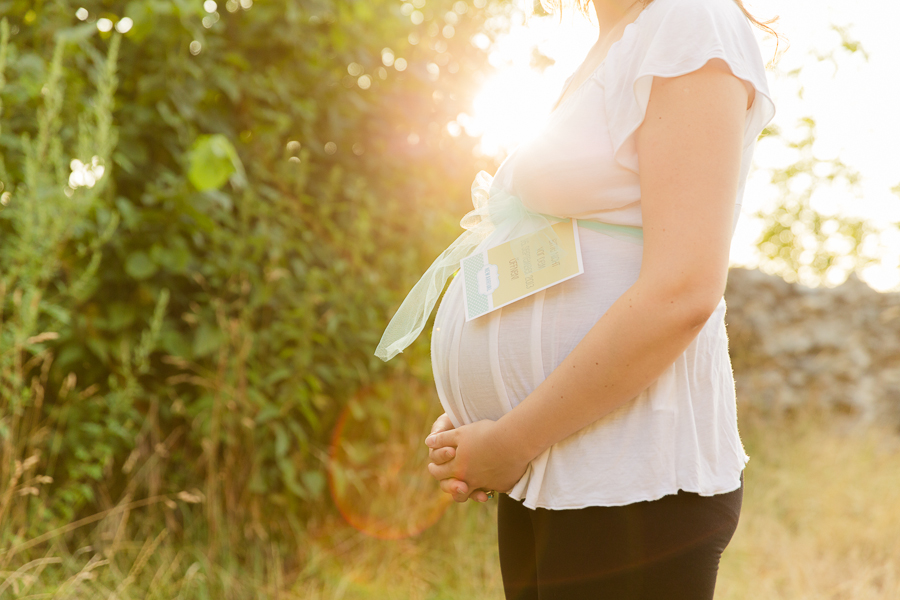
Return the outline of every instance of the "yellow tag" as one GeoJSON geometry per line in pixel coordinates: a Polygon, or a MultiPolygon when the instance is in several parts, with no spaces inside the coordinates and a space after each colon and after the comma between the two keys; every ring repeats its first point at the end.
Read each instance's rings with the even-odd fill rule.
{"type": "Polygon", "coordinates": [[[583,265],[576,221],[571,220],[558,223],[534,233],[522,236],[470,256],[460,261],[465,289],[465,306],[466,320],[469,321],[485,314],[583,273],[583,265]]]}

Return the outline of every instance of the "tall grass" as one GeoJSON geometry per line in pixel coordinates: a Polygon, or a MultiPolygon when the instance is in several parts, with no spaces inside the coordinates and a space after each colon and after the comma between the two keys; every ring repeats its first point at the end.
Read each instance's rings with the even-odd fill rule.
{"type": "Polygon", "coordinates": [[[737,533],[723,560],[718,597],[727,600],[753,598],[804,600],[822,599],[885,600],[900,598],[900,434],[893,428],[860,425],[809,409],[792,416],[776,419],[752,412],[742,420],[742,431],[751,459],[746,472],[746,491],[744,508],[737,533]]]}
{"type": "MultiPolygon", "coordinates": [[[[350,497],[356,504],[310,518],[296,534],[298,550],[288,553],[275,544],[257,543],[250,553],[257,561],[241,566],[226,555],[213,559],[206,539],[188,526],[183,535],[172,535],[158,522],[155,529],[136,526],[151,520],[135,505],[128,508],[135,526],[129,527],[122,504],[88,526],[98,544],[74,548],[47,540],[33,546],[28,561],[8,557],[0,574],[0,596],[90,598],[294,598],[306,600],[408,598],[412,599],[503,598],[496,547],[495,504],[445,504],[439,521],[421,531],[410,526],[411,515],[429,514],[421,505],[434,505],[436,492],[424,469],[427,457],[419,435],[410,440],[409,431],[424,427],[436,411],[433,395],[415,385],[398,388],[398,402],[421,403],[416,411],[398,412],[389,433],[370,455],[359,459],[371,465],[389,465],[399,443],[408,453],[400,469],[379,478],[363,476],[342,491],[331,486],[338,505],[350,497]],[[363,516],[375,513],[407,534],[389,539],[368,527],[363,516]],[[369,498],[347,490],[355,485],[364,486],[369,498]]],[[[745,498],[739,527],[722,560],[717,593],[718,599],[896,600],[900,595],[900,437],[894,430],[854,425],[849,419],[808,410],[791,415],[768,415],[742,409],[741,430],[751,460],[745,474],[745,498]]],[[[238,535],[246,523],[225,521],[229,535],[238,535]]],[[[350,445],[363,428],[344,428],[350,445]]],[[[349,458],[333,451],[340,461],[349,458]]]]}
{"type": "MultiPolygon", "coordinates": [[[[28,502],[13,503],[14,498],[37,495],[40,486],[53,481],[49,474],[59,451],[58,443],[51,443],[50,456],[42,455],[45,440],[62,432],[44,419],[44,404],[49,394],[57,401],[80,401],[92,394],[91,388],[75,392],[75,375],[67,376],[59,389],[48,390],[48,376],[54,358],[46,344],[60,337],[52,327],[69,322],[71,299],[79,297],[98,269],[104,243],[110,239],[119,219],[111,212],[101,234],[80,251],[88,259],[80,269],[66,252],[72,239],[84,228],[98,205],[110,175],[100,176],[104,164],[108,167],[115,139],[110,111],[116,86],[115,65],[121,36],[113,36],[90,112],[79,116],[76,157],[99,167],[91,184],[73,181],[63,145],[61,112],[64,94],[62,67],[66,39],[61,38],[56,42],[43,91],[43,104],[38,108],[36,136],[23,133],[19,140],[21,181],[14,181],[5,160],[0,163],[3,191],[2,214],[6,239],[0,250],[0,386],[0,520],[4,525],[0,541],[6,543],[20,535],[9,526],[29,513],[28,502]]],[[[9,49],[9,26],[5,17],[0,24],[0,93],[5,85],[4,73],[9,49]]]]}
{"type": "MultiPolygon", "coordinates": [[[[50,370],[55,358],[49,343],[59,338],[59,328],[69,325],[80,300],[95,282],[104,247],[118,226],[118,214],[103,207],[117,135],[112,123],[112,105],[117,84],[116,63],[121,36],[115,33],[99,67],[95,95],[78,117],[73,147],[66,147],[62,114],[65,95],[63,64],[68,38],[57,37],[38,105],[33,134],[23,133],[6,147],[16,151],[0,157],[0,205],[4,242],[0,248],[0,498],[0,597],[55,594],[64,597],[77,597],[84,581],[95,579],[99,568],[107,567],[116,577],[112,592],[119,595],[137,581],[153,552],[167,535],[166,528],[140,545],[136,554],[127,550],[135,545],[127,531],[132,511],[167,500],[161,496],[133,500],[134,490],[146,475],[146,469],[137,469],[121,498],[107,502],[110,508],[84,518],[65,520],[74,514],[65,501],[74,490],[55,485],[53,497],[49,492],[62,448],[62,438],[72,428],[93,425],[68,422],[69,408],[94,399],[98,386],[79,387],[74,372],[63,378],[61,385],[51,387],[50,370]],[[95,540],[75,550],[67,545],[75,540],[95,540]],[[119,556],[133,554],[125,569],[119,556]],[[86,236],[88,243],[75,244],[86,236]]],[[[110,378],[108,394],[102,400],[109,406],[135,395],[137,374],[146,371],[147,360],[155,345],[168,295],[161,293],[150,326],[134,347],[122,346],[122,378],[110,378]]],[[[8,20],[0,20],[0,93],[4,90],[10,33],[8,20]]],[[[85,470],[98,469],[94,479],[102,475],[102,468],[85,459],[85,470]]]]}
{"type": "MultiPolygon", "coordinates": [[[[745,473],[745,497],[739,527],[722,560],[716,597],[725,600],[756,598],[794,600],[896,600],[900,595],[900,437],[894,429],[857,425],[845,417],[805,409],[792,415],[768,415],[742,406],[741,431],[751,460],[745,473]]],[[[391,542],[369,540],[345,525],[333,521],[312,541],[315,557],[295,589],[301,598],[503,598],[496,548],[495,507],[471,504],[451,507],[440,523],[417,538],[391,542]]]]}

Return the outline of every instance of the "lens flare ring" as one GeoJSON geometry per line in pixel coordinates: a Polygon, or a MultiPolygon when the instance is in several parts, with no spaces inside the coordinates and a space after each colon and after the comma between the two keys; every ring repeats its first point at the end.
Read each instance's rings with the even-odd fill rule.
{"type": "Polygon", "coordinates": [[[424,445],[427,428],[437,415],[439,408],[433,389],[429,391],[418,380],[397,379],[380,386],[370,386],[363,389],[352,398],[343,409],[333,431],[329,448],[328,485],[331,497],[343,519],[358,531],[377,539],[392,540],[407,538],[421,533],[436,523],[452,503],[452,498],[442,492],[427,471],[427,449],[424,445]]]}

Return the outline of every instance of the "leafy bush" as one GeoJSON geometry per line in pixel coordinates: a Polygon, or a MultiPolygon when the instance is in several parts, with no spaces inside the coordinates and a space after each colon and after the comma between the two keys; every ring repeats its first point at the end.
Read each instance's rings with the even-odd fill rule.
{"type": "MultiPolygon", "coordinates": [[[[0,215],[3,416],[3,497],[23,488],[25,479],[10,476],[30,456],[29,470],[52,490],[43,503],[22,501],[16,511],[68,519],[117,499],[190,490],[189,497],[204,499],[212,534],[225,513],[256,531],[275,507],[277,521],[320,499],[324,493],[323,451],[328,432],[351,393],[399,368],[424,373],[425,340],[410,349],[411,360],[386,367],[371,355],[389,316],[428,262],[457,233],[448,216],[465,212],[471,178],[480,166],[472,156],[473,139],[451,136],[444,126],[469,104],[479,72],[487,68],[483,51],[468,42],[487,16],[464,1],[432,0],[421,11],[422,23],[411,24],[409,10],[393,0],[272,2],[230,1],[208,13],[200,2],[148,0],[36,4],[17,0],[0,3],[12,26],[3,87],[0,179],[9,195],[0,215]]],[[[171,525],[189,517],[170,507],[171,525]]]]}

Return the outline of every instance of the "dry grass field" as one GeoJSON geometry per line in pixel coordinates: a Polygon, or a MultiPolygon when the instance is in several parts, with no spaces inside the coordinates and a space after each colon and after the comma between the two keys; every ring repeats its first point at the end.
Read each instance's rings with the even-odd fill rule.
{"type": "Polygon", "coordinates": [[[742,431],[751,460],[747,468],[747,490],[740,526],[724,557],[720,575],[717,597],[726,600],[765,598],[769,600],[900,600],[900,434],[895,429],[869,425],[855,425],[807,412],[776,421],[754,414],[742,419],[742,431]]]}
{"type": "MultiPolygon", "coordinates": [[[[423,402],[407,420],[389,400],[383,406],[385,419],[347,417],[336,433],[331,456],[336,466],[329,488],[342,514],[332,511],[301,524],[297,530],[299,553],[290,557],[276,547],[260,547],[256,564],[239,564],[225,556],[214,557],[199,539],[187,545],[148,522],[132,540],[122,534],[127,515],[95,522],[98,540],[107,529],[116,540],[102,549],[87,547],[73,551],[49,538],[36,558],[7,561],[0,571],[0,598],[72,598],[162,599],[443,600],[497,600],[503,597],[496,548],[495,503],[457,505],[444,499],[423,469],[427,456],[422,440],[423,418],[432,418],[436,405],[425,390],[410,390],[410,395],[393,402],[423,402]]],[[[717,596],[720,600],[900,600],[900,432],[876,425],[860,425],[840,416],[825,416],[809,410],[775,418],[741,408],[741,432],[751,460],[745,473],[745,498],[740,524],[721,566],[717,596]]],[[[137,511],[130,517],[135,524],[142,518],[137,511]]]]}
{"type": "MultiPolygon", "coordinates": [[[[739,527],[721,565],[716,598],[726,600],[761,598],[768,600],[900,600],[900,432],[885,427],[855,424],[843,417],[801,411],[789,416],[773,417],[744,411],[741,420],[742,436],[751,458],[745,473],[745,499],[739,527]]],[[[419,599],[498,599],[503,597],[495,544],[494,505],[451,505],[440,521],[416,537],[380,541],[334,520],[311,531],[307,567],[292,591],[305,599],[348,599],[402,598],[419,599]]],[[[424,490],[396,502],[432,501],[424,490]]]]}

